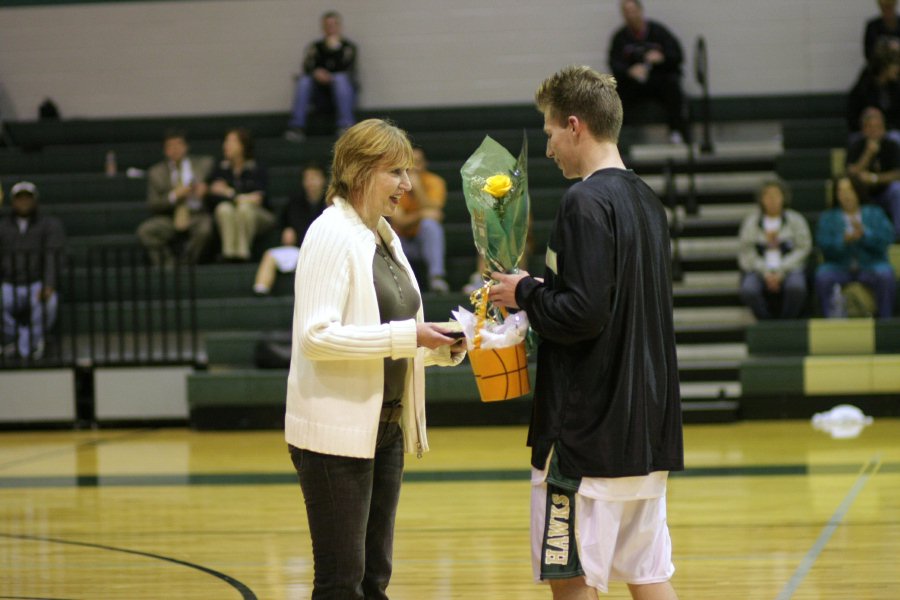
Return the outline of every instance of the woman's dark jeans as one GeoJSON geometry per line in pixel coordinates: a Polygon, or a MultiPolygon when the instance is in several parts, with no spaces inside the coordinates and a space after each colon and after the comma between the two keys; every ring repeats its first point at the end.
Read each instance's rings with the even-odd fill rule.
{"type": "Polygon", "coordinates": [[[394,526],[404,463],[402,432],[397,423],[381,423],[379,427],[375,459],[361,459],[318,453],[289,446],[291,457],[298,474],[306,506],[314,556],[314,587],[311,600],[387,600],[385,591],[391,577],[394,526]]]}

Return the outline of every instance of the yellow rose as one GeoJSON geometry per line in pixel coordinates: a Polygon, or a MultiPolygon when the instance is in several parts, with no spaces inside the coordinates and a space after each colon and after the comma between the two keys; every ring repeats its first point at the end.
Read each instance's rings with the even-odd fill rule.
{"type": "Polygon", "coordinates": [[[508,175],[502,174],[498,174],[488,178],[482,190],[499,199],[506,195],[511,189],[513,184],[511,179],[508,175]]]}

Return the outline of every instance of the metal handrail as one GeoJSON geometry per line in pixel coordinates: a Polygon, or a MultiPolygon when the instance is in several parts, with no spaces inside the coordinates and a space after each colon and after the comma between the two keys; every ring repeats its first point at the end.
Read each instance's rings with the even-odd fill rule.
{"type": "Polygon", "coordinates": [[[713,145],[711,133],[711,108],[709,92],[709,69],[707,46],[704,36],[699,36],[696,41],[695,54],[695,74],[696,80],[701,88],[701,102],[703,137],[700,147],[700,151],[705,154],[709,154],[713,152],[713,145]]]}
{"type": "MultiPolygon", "coordinates": [[[[17,369],[53,366],[72,367],[196,364],[198,357],[198,318],[195,267],[191,265],[156,266],[146,263],[143,249],[136,246],[103,246],[91,246],[78,258],[71,252],[60,252],[51,257],[58,273],[57,282],[58,319],[55,324],[47,322],[47,310],[42,310],[44,338],[48,341],[44,356],[18,356],[18,352],[0,352],[0,369],[17,369]]],[[[0,274],[4,282],[15,281],[15,266],[0,274]]],[[[0,265],[14,265],[23,257],[5,257],[0,253],[0,265]]],[[[44,273],[26,273],[28,280],[41,280],[44,273]]],[[[6,308],[0,294],[0,313],[6,308]]],[[[16,333],[12,342],[18,344],[20,334],[16,333]]],[[[31,324],[29,304],[27,320],[31,324]]],[[[6,337],[4,347],[11,344],[6,337]]],[[[30,325],[31,338],[35,327],[30,325]]]]}
{"type": "Polygon", "coordinates": [[[671,214],[671,219],[669,224],[670,238],[672,246],[672,277],[674,281],[683,281],[683,270],[682,259],[680,249],[680,240],[682,229],[682,225],[677,208],[678,203],[675,173],[675,166],[674,159],[668,159],[663,171],[665,182],[664,201],[671,214]]]}

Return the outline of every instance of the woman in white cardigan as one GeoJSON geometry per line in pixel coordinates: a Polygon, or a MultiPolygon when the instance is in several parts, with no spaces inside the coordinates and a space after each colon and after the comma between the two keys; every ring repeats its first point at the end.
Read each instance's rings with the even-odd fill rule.
{"type": "Polygon", "coordinates": [[[437,325],[424,322],[419,290],[398,238],[384,218],[393,214],[403,193],[411,188],[407,170],[412,164],[412,150],[405,132],[384,121],[370,118],[349,128],[335,144],[331,180],[326,196],[331,206],[311,225],[302,245],[296,273],[292,357],[288,379],[285,435],[304,495],[312,541],[315,573],[312,599],[383,599],[391,574],[394,521],[403,469],[403,452],[427,452],[424,399],[424,367],[429,364],[452,365],[462,361],[464,348],[437,325]]]}

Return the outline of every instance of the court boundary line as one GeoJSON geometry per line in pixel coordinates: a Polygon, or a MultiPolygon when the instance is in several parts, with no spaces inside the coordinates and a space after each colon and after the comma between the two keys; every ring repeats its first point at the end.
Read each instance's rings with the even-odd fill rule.
{"type": "Polygon", "coordinates": [[[812,568],[833,535],[844,519],[858,496],[868,481],[879,469],[881,465],[881,454],[876,454],[860,469],[858,478],[827,523],[813,545],[801,561],[791,578],[782,589],[775,600],[790,600],[812,568]]]}
{"type": "Polygon", "coordinates": [[[205,566],[158,554],[88,542],[84,542],[47,537],[27,535],[17,535],[0,533],[0,537],[23,540],[44,542],[92,548],[140,556],[168,562],[200,571],[216,578],[229,585],[241,594],[242,600],[258,600],[257,596],[249,587],[233,577],[205,566]]]}
{"type": "Polygon", "coordinates": [[[0,600],[73,600],[71,599],[58,598],[42,597],[19,596],[0,596],[0,600]]]}

